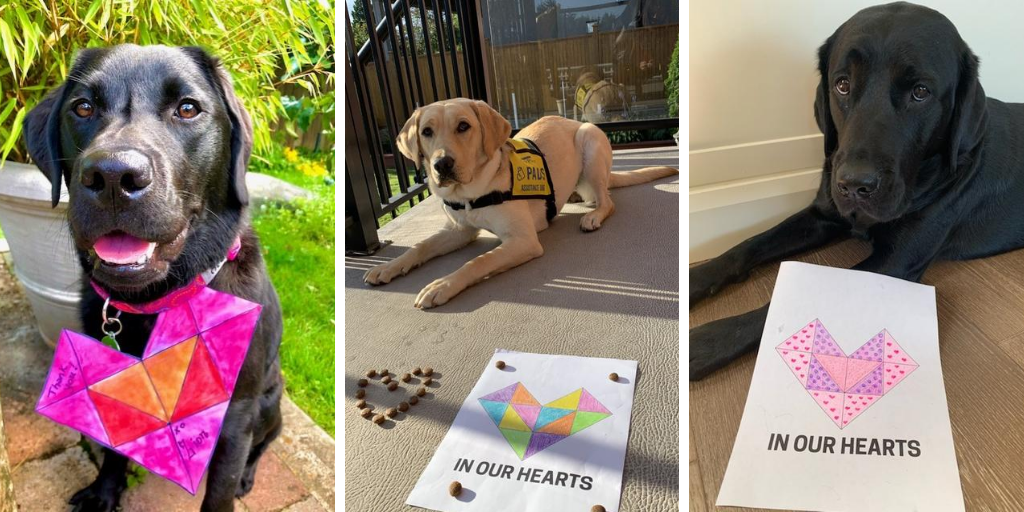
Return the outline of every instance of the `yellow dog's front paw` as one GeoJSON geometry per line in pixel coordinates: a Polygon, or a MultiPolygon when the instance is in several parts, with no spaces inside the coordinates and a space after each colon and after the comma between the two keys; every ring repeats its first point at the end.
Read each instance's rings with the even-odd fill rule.
{"type": "Polygon", "coordinates": [[[390,283],[392,279],[400,275],[404,275],[409,270],[403,269],[394,259],[392,261],[375,266],[364,274],[364,283],[372,285],[377,285],[390,283]]]}
{"type": "Polygon", "coordinates": [[[415,300],[414,307],[422,309],[427,309],[445,304],[463,289],[459,287],[447,278],[442,278],[434,281],[422,289],[415,300]]]}

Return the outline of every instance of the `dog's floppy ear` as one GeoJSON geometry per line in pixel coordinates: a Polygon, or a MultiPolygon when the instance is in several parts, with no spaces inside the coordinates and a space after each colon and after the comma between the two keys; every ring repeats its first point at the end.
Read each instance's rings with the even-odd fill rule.
{"type": "Polygon", "coordinates": [[[23,128],[26,147],[34,163],[43,173],[51,183],[52,195],[51,194],[52,207],[56,207],[59,202],[61,189],[61,182],[64,178],[64,174],[61,154],[60,129],[60,108],[64,101],[64,94],[67,86],[63,84],[51,91],[48,95],[29,111],[24,120],[23,128]]]}
{"type": "Polygon", "coordinates": [[[417,108],[412,114],[398,134],[397,139],[397,145],[400,153],[410,160],[416,162],[417,166],[420,165],[419,130],[418,123],[421,112],[421,108],[417,108]]]}
{"type": "Polygon", "coordinates": [[[814,106],[814,113],[816,121],[824,137],[824,150],[826,158],[830,158],[838,145],[838,135],[832,117],[830,109],[830,96],[832,87],[829,81],[828,65],[831,51],[836,35],[832,34],[818,50],[818,67],[820,78],[817,88],[814,106]]]}
{"type": "Polygon", "coordinates": [[[503,143],[509,138],[511,131],[511,124],[486,102],[477,100],[473,102],[473,106],[481,123],[483,152],[489,157],[500,148],[503,143]]]}
{"type": "Polygon", "coordinates": [[[195,60],[204,71],[209,73],[208,77],[212,82],[225,106],[231,125],[229,175],[229,196],[235,200],[238,206],[248,205],[249,199],[245,177],[253,146],[253,129],[251,119],[241,100],[235,93],[231,77],[217,58],[211,56],[200,47],[184,47],[180,49],[195,60]]]}
{"type": "Polygon", "coordinates": [[[959,76],[954,99],[950,127],[948,154],[948,164],[951,171],[956,171],[964,157],[970,155],[981,142],[986,124],[987,116],[986,96],[978,78],[979,59],[970,49],[964,48],[959,63],[959,76]]]}
{"type": "MultiPolygon", "coordinates": [[[[27,150],[34,163],[50,181],[52,193],[51,198],[53,208],[59,203],[62,179],[67,183],[70,178],[70,169],[65,166],[61,150],[60,127],[61,108],[65,101],[68,88],[67,81],[53,90],[29,111],[23,122],[23,131],[27,150]]],[[[97,58],[105,51],[97,48],[81,49],[76,55],[68,76],[81,78],[83,70],[93,65],[97,58]]]]}
{"type": "Polygon", "coordinates": [[[217,61],[214,69],[222,98],[226,105],[231,122],[231,158],[229,186],[230,191],[241,206],[248,205],[249,200],[245,177],[253,146],[253,131],[252,122],[240,98],[235,94],[231,77],[221,64],[217,61]]]}

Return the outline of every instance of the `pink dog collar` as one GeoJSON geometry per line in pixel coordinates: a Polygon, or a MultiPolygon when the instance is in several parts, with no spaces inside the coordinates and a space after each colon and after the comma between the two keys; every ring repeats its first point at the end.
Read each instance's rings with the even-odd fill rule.
{"type": "Polygon", "coordinates": [[[162,297],[153,301],[141,304],[134,304],[110,299],[110,294],[105,290],[94,280],[89,283],[100,297],[109,301],[109,305],[122,312],[134,314],[156,314],[185,303],[210,283],[227,261],[234,261],[241,249],[241,242],[240,237],[236,237],[225,259],[216,266],[200,274],[190,283],[180,288],[174,290],[162,297]]]}

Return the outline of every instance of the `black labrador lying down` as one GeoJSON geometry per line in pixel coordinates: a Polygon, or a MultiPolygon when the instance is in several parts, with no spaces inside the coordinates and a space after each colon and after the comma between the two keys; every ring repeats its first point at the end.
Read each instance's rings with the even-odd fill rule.
{"type": "MultiPolygon", "coordinates": [[[[752,269],[851,235],[871,240],[872,254],[853,268],[918,281],[933,261],[980,258],[1020,248],[1024,241],[1024,106],[987,98],[978,78],[979,61],[947,18],[933,10],[905,2],[863,9],[836,30],[818,51],[820,79],[814,106],[816,120],[824,135],[825,159],[820,187],[812,204],[771,229],[745,241],[716,258],[690,270],[690,307],[721,290],[724,286],[744,280],[752,269]]],[[[749,313],[705,324],[690,330],[690,378],[697,381],[757,346],[767,316],[768,305],[749,313]]]]}
{"type": "MultiPolygon", "coordinates": [[[[282,328],[280,307],[248,218],[245,173],[252,146],[252,126],[226,72],[216,60],[197,48],[123,46],[83,50],[77,57],[67,80],[29,113],[25,122],[27,147],[34,161],[50,180],[55,206],[63,180],[70,192],[68,219],[84,277],[81,316],[86,334],[100,340],[102,299],[87,282],[91,280],[108,292],[112,299],[135,303],[151,302],[194,280],[196,276],[221,262],[238,237],[242,246],[236,258],[226,263],[209,286],[262,305],[263,311],[236,385],[209,470],[202,511],[232,511],[234,498],[251,490],[259,457],[281,430],[280,399],[283,385],[278,356],[282,328]],[[101,244],[122,246],[117,258],[105,257],[101,244]],[[136,253],[125,259],[124,246],[137,246],[136,253]]],[[[70,498],[76,511],[114,511],[126,486],[127,458],[105,448],[97,480],[70,498]]],[[[123,333],[117,337],[122,352],[141,357],[157,316],[122,313],[123,333]]]]}

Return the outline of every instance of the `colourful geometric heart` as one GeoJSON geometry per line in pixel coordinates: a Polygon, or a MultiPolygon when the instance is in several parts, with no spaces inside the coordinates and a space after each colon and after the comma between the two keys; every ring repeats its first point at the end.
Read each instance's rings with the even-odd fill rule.
{"type": "Polygon", "coordinates": [[[581,388],[542,406],[523,385],[518,382],[477,399],[485,412],[495,424],[516,455],[524,460],[585,429],[611,416],[611,412],[585,389],[581,388]]]}
{"type": "Polygon", "coordinates": [[[58,340],[53,361],[36,408],[37,412],[82,433],[129,458],[158,475],[172,481],[194,495],[212,457],[233,391],[261,312],[261,305],[205,287],[189,300],[159,314],[141,359],[114,350],[88,336],[64,330],[58,340]]]}
{"type": "Polygon", "coordinates": [[[844,352],[820,322],[816,319],[778,345],[776,350],[812,399],[841,430],[845,427],[915,370],[919,366],[891,336],[888,331],[883,330],[848,356],[844,352]]]}

